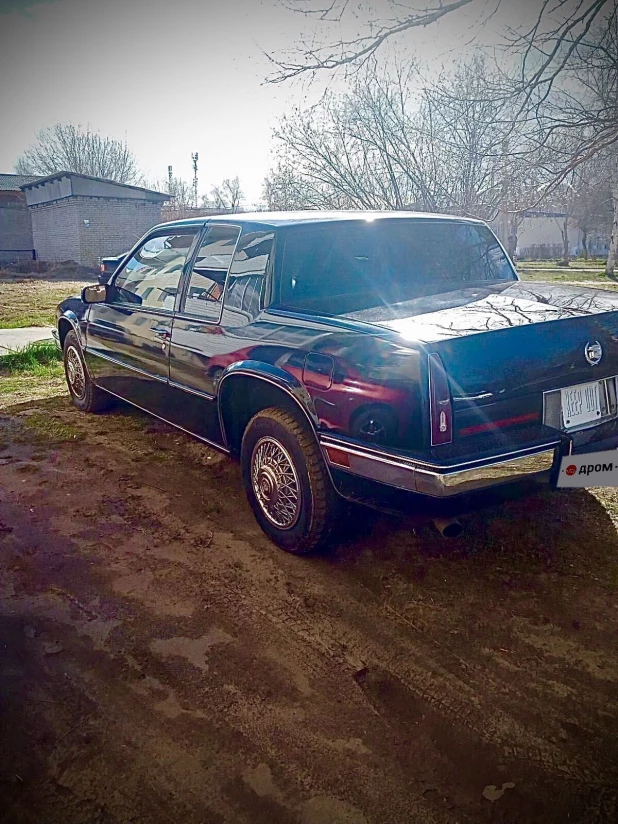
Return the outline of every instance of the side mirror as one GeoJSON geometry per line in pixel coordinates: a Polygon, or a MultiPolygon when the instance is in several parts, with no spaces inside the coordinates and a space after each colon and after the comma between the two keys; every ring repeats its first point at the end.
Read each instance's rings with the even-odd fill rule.
{"type": "Polygon", "coordinates": [[[82,301],[87,304],[91,304],[105,302],[107,299],[107,284],[99,284],[97,285],[86,286],[82,291],[81,296],[82,301]]]}

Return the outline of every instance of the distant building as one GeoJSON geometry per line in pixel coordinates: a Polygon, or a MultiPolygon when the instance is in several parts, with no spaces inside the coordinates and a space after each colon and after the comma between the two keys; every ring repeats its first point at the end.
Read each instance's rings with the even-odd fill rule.
{"type": "Polygon", "coordinates": [[[74,261],[84,266],[97,266],[101,257],[121,254],[128,249],[150,228],[161,221],[161,210],[170,195],[141,187],[122,184],[100,178],[69,172],[59,172],[47,177],[30,180],[21,185],[31,219],[33,245],[37,259],[50,262],[74,261]]]}
{"type": "MultiPolygon", "coordinates": [[[[516,256],[520,259],[546,259],[561,258],[563,254],[563,239],[562,234],[566,212],[538,209],[528,209],[517,219],[516,256]]],[[[587,234],[586,243],[589,254],[594,257],[606,257],[609,246],[609,234],[605,229],[591,229],[587,234]]],[[[569,253],[571,257],[576,257],[584,252],[584,233],[574,218],[568,220],[568,235],[569,253]]],[[[505,223],[500,212],[497,218],[491,224],[505,246],[512,248],[511,239],[505,236],[505,223]]]]}
{"type": "Polygon", "coordinates": [[[20,187],[38,179],[34,176],[11,174],[0,174],[0,263],[10,263],[33,258],[33,242],[31,221],[24,194],[20,187]]]}

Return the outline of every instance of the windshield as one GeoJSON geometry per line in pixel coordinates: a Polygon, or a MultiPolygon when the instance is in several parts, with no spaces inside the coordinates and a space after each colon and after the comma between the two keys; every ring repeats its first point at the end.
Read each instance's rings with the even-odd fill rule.
{"type": "Polygon", "coordinates": [[[493,234],[484,225],[428,220],[383,219],[372,222],[346,222],[294,227],[286,231],[279,275],[279,304],[286,308],[339,315],[380,306],[401,303],[426,295],[449,292],[469,284],[502,282],[516,280],[513,268],[493,234]]]}

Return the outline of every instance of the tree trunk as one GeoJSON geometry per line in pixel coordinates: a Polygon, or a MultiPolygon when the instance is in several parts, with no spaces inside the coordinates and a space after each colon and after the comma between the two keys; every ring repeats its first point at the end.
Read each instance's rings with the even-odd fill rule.
{"type": "Polygon", "coordinates": [[[607,277],[613,278],[616,262],[618,242],[618,181],[615,181],[612,190],[613,218],[612,230],[609,247],[605,272],[607,277]]]}
{"type": "Polygon", "coordinates": [[[508,224],[508,233],[506,243],[507,252],[510,258],[514,259],[517,248],[518,238],[518,223],[516,215],[511,215],[508,224]]]}
{"type": "Polygon", "coordinates": [[[582,232],[582,244],[583,254],[584,260],[588,260],[589,256],[588,247],[588,229],[583,227],[582,232]]]}
{"type": "Polygon", "coordinates": [[[563,256],[562,260],[559,265],[563,267],[569,267],[570,257],[568,227],[569,216],[567,214],[564,219],[563,225],[561,231],[563,243],[563,256]]]}

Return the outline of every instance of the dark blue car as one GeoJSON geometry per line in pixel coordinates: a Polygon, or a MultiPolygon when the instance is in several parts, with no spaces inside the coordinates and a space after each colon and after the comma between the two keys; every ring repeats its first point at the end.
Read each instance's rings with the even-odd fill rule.
{"type": "Polygon", "coordinates": [[[467,219],[410,213],[316,212],[260,213],[183,220],[154,227],[120,262],[108,283],[89,287],[57,308],[57,332],[72,400],[81,411],[98,411],[117,396],[240,459],[247,496],[261,528],[280,546],[294,553],[306,553],[329,539],[341,499],[438,513],[440,502],[470,502],[471,494],[520,481],[553,482],[562,455],[618,447],[616,376],[618,372],[618,295],[603,291],[552,284],[520,282],[502,246],[484,223],[467,219]]]}

